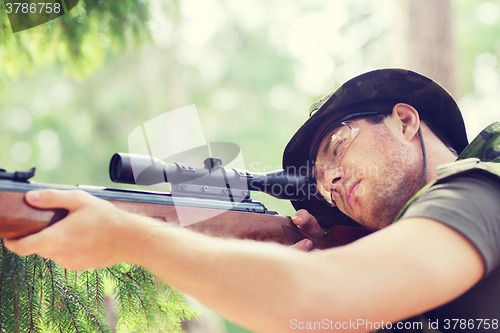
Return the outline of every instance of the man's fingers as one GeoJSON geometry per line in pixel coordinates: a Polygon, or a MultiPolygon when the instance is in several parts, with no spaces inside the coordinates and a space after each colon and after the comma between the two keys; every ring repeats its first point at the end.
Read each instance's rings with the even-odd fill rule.
{"type": "Polygon", "coordinates": [[[302,209],[300,210],[298,210],[292,219],[293,219],[294,224],[295,224],[300,227],[304,226],[305,225],[310,222],[311,218],[313,218],[306,210],[302,209]]]}
{"type": "Polygon", "coordinates": [[[89,196],[86,192],[79,190],[58,190],[48,189],[46,190],[40,190],[30,191],[26,193],[25,198],[28,204],[35,207],[44,209],[55,208],[64,208],[70,211],[73,211],[81,207],[83,203],[87,201],[89,196]]]}
{"type": "Polygon", "coordinates": [[[313,245],[313,242],[310,240],[306,238],[298,242],[291,246],[293,248],[301,251],[308,252],[312,249],[313,245]]]}
{"type": "Polygon", "coordinates": [[[30,255],[35,254],[33,249],[37,248],[37,242],[39,238],[36,234],[19,239],[4,239],[3,242],[4,246],[9,250],[21,256],[26,256],[30,255]]]}
{"type": "Polygon", "coordinates": [[[296,224],[302,231],[304,233],[310,237],[315,238],[320,238],[326,236],[324,231],[319,224],[316,218],[305,210],[301,209],[301,210],[297,211],[295,215],[292,219],[294,224],[296,224]]]}
{"type": "MultiPolygon", "coordinates": [[[[59,190],[48,189],[42,190],[29,191],[25,195],[25,199],[28,204],[35,207],[43,209],[60,208],[66,209],[73,212],[87,204],[92,197],[90,194],[80,190],[59,190]]],[[[43,255],[50,246],[58,242],[61,237],[60,231],[56,233],[50,228],[41,230],[37,233],[18,239],[4,239],[3,242],[6,248],[15,253],[21,256],[27,256],[33,254],[43,255]]]]}

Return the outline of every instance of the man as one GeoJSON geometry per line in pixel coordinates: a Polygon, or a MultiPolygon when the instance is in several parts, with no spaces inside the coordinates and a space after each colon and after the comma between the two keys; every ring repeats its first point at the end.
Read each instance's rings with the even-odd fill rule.
{"type": "MultiPolygon", "coordinates": [[[[493,163],[480,163],[476,160],[454,163],[438,172],[438,166],[455,161],[455,151],[467,154],[482,152],[485,160],[499,159],[499,125],[494,126],[464,150],[467,143],[463,122],[456,104],[446,91],[432,80],[410,71],[387,69],[366,73],[347,82],[334,93],[319,103],[313,115],[298,131],[285,149],[284,167],[309,166],[317,181],[321,196],[294,205],[299,209],[293,221],[314,238],[324,235],[323,229],[333,224],[361,225],[376,232],[348,245],[324,251],[301,252],[274,244],[212,238],[175,227],[153,228],[161,222],[118,210],[111,204],[81,192],[38,191],[27,193],[26,199],[31,205],[42,208],[67,208],[70,213],[68,217],[34,235],[18,240],[3,240],[7,248],[21,255],[36,254],[56,260],[67,268],[80,269],[109,266],[122,261],[139,264],[172,286],[196,298],[228,319],[257,332],[277,332],[323,330],[370,331],[381,328],[406,328],[398,321],[426,313],[425,326],[445,331],[468,329],[479,332],[497,330],[500,313],[500,189],[499,168],[493,163]],[[392,222],[409,199],[425,184],[431,184],[396,222],[392,222]]],[[[308,240],[296,244],[297,248],[308,251],[312,246],[308,240]]]]}

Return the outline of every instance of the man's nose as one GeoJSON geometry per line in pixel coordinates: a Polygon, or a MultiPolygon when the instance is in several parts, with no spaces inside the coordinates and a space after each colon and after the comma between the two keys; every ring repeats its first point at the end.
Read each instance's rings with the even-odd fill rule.
{"type": "Polygon", "coordinates": [[[332,169],[327,169],[325,173],[325,176],[322,183],[324,189],[329,192],[336,194],[341,194],[341,183],[344,178],[345,178],[345,174],[344,171],[340,165],[339,167],[331,168],[332,169]]]}

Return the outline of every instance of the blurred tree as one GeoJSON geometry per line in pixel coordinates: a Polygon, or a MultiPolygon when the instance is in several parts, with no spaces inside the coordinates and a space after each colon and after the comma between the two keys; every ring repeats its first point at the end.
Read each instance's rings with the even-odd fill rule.
{"type": "Polygon", "coordinates": [[[395,66],[411,69],[433,78],[453,94],[457,93],[455,69],[456,71],[455,51],[452,32],[453,20],[450,1],[446,0],[435,1],[431,0],[402,0],[396,2],[396,20],[392,31],[396,37],[393,41],[392,52],[393,62],[395,66]]]}

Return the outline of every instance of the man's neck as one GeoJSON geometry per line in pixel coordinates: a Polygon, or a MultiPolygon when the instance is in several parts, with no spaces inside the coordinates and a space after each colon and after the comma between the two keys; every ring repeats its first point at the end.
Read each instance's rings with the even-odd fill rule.
{"type": "Polygon", "coordinates": [[[436,179],[437,177],[437,168],[441,165],[454,162],[457,158],[448,148],[441,144],[442,145],[435,145],[429,150],[426,146],[427,154],[427,173],[425,182],[426,184],[436,179]]]}

